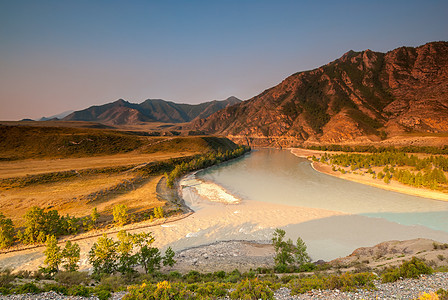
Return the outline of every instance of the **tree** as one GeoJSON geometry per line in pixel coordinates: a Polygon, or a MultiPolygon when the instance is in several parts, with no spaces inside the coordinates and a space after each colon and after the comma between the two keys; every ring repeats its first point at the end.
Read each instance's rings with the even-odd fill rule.
{"type": "Polygon", "coordinates": [[[117,252],[117,243],[112,240],[114,239],[108,238],[106,234],[103,234],[93,246],[89,252],[88,257],[89,262],[93,267],[93,273],[98,274],[104,273],[106,274],[110,274],[116,271],[117,266],[116,263],[118,257],[117,252]]]}
{"type": "Polygon", "coordinates": [[[160,269],[160,265],[162,260],[159,249],[150,246],[155,240],[151,233],[142,233],[138,234],[133,235],[134,244],[139,248],[136,253],[136,263],[142,265],[146,273],[151,273],[158,269],[160,269]]]}
{"type": "Polygon", "coordinates": [[[307,252],[307,247],[303,240],[299,237],[298,236],[296,247],[295,257],[297,262],[299,266],[304,264],[310,262],[310,257],[307,252]]]}
{"type": "Polygon", "coordinates": [[[0,249],[6,248],[10,246],[14,243],[14,227],[13,223],[11,219],[7,218],[0,212],[0,249]]]}
{"type": "Polygon", "coordinates": [[[145,245],[140,249],[140,250],[138,258],[138,262],[142,265],[146,273],[152,273],[156,270],[160,269],[160,266],[162,258],[159,249],[145,245]]]}
{"type": "Polygon", "coordinates": [[[93,209],[91,213],[91,227],[94,228],[96,227],[96,224],[100,215],[99,214],[96,207],[94,208],[93,209]]]}
{"type": "Polygon", "coordinates": [[[127,206],[122,204],[117,204],[119,205],[114,206],[113,211],[114,220],[117,224],[117,225],[121,226],[126,224],[128,220],[128,210],[127,206]]]}
{"type": "Polygon", "coordinates": [[[45,242],[47,235],[51,235],[58,236],[62,234],[67,233],[67,226],[64,225],[57,211],[53,210],[46,212],[42,209],[36,206],[34,206],[27,211],[25,215],[25,230],[19,234],[18,233],[19,238],[22,242],[27,244],[32,243],[41,243],[45,242]]]}
{"type": "Polygon", "coordinates": [[[154,216],[157,218],[164,218],[164,214],[163,207],[155,207],[154,210],[154,216]]]}
{"type": "Polygon", "coordinates": [[[38,236],[42,229],[42,221],[44,212],[41,208],[34,206],[27,211],[24,217],[25,219],[25,228],[24,233],[20,235],[20,239],[25,243],[43,242],[40,237],[38,242],[38,236]]]}
{"type": "Polygon", "coordinates": [[[300,237],[297,240],[297,245],[294,245],[291,239],[284,240],[286,233],[283,229],[276,228],[272,240],[276,255],[274,258],[276,265],[276,269],[280,271],[287,271],[288,267],[296,265],[301,266],[309,262],[310,258],[306,251],[307,249],[306,245],[300,237]]]}
{"type": "Polygon", "coordinates": [[[284,230],[277,228],[274,233],[272,240],[274,248],[276,252],[276,255],[274,259],[276,266],[281,267],[286,267],[294,262],[294,255],[293,257],[294,250],[294,246],[291,239],[284,241],[284,238],[286,234],[284,230]]]}
{"type": "Polygon", "coordinates": [[[164,266],[168,266],[173,267],[176,262],[176,260],[174,260],[175,252],[171,249],[173,248],[169,247],[168,248],[165,252],[165,256],[163,258],[163,264],[164,266]]]}
{"type": "Polygon", "coordinates": [[[52,273],[57,272],[62,261],[61,249],[58,245],[56,237],[53,235],[48,235],[46,239],[46,248],[44,252],[45,256],[46,256],[44,262],[47,266],[46,270],[50,273],[52,273]]]}
{"type": "Polygon", "coordinates": [[[121,274],[130,273],[134,272],[133,268],[137,261],[137,256],[132,254],[133,249],[135,244],[135,239],[133,235],[128,233],[124,230],[121,230],[117,236],[119,240],[117,248],[117,252],[119,259],[117,269],[121,274]]]}
{"type": "Polygon", "coordinates": [[[75,271],[79,268],[78,264],[80,260],[80,248],[78,244],[76,243],[71,243],[71,241],[67,241],[63,250],[62,251],[62,260],[64,264],[63,267],[64,267],[66,271],[75,271]]]}

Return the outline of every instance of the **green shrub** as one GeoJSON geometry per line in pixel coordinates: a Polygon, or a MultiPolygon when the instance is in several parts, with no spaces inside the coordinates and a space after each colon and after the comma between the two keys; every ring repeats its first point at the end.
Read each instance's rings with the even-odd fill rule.
{"type": "Polygon", "coordinates": [[[198,271],[192,270],[190,272],[185,275],[184,274],[184,279],[186,283],[194,283],[202,281],[201,276],[201,275],[198,271]]]}
{"type": "Polygon", "coordinates": [[[441,288],[442,289],[437,290],[437,292],[436,292],[440,300],[448,300],[448,290],[445,290],[441,288]]]}
{"type": "Polygon", "coordinates": [[[226,275],[228,276],[223,280],[226,282],[236,283],[237,282],[241,279],[241,273],[236,269],[226,275]]]}
{"type": "Polygon", "coordinates": [[[25,294],[29,293],[36,294],[42,292],[42,290],[33,283],[25,283],[25,284],[17,286],[17,287],[13,289],[13,293],[14,292],[18,294],[25,294]]]}
{"type": "Polygon", "coordinates": [[[12,292],[10,288],[4,287],[0,287],[0,295],[7,295],[11,293],[12,292]]]}
{"type": "Polygon", "coordinates": [[[59,294],[68,295],[68,288],[66,286],[55,284],[46,284],[43,289],[45,291],[53,291],[59,293],[59,294]]]}
{"type": "Polygon", "coordinates": [[[111,287],[106,286],[101,284],[101,285],[96,286],[94,290],[94,294],[100,299],[98,300],[106,300],[110,298],[112,294],[110,288],[111,287]]]}
{"type": "Polygon", "coordinates": [[[55,276],[55,280],[60,283],[64,285],[71,286],[83,284],[87,284],[90,280],[89,276],[87,272],[83,272],[75,271],[66,272],[60,271],[62,272],[58,272],[55,276]]]}
{"type": "Polygon", "coordinates": [[[373,281],[375,277],[372,273],[361,273],[353,274],[349,273],[345,273],[341,275],[331,275],[328,279],[324,280],[326,288],[329,289],[338,289],[344,291],[354,291],[360,288],[369,289],[374,289],[375,287],[373,281]]]}
{"type": "Polygon", "coordinates": [[[291,290],[291,294],[294,295],[301,294],[314,289],[318,290],[329,289],[337,289],[345,291],[353,291],[361,288],[364,289],[374,289],[375,287],[373,281],[376,277],[371,273],[359,273],[355,274],[349,273],[345,273],[340,275],[333,275],[326,277],[321,277],[315,276],[301,278],[290,281],[289,286],[291,290]]]}
{"type": "Polygon", "coordinates": [[[76,296],[89,297],[91,293],[90,289],[88,287],[81,285],[75,285],[77,286],[73,286],[68,290],[68,294],[72,296],[76,296]]]}
{"type": "Polygon", "coordinates": [[[126,281],[120,276],[106,276],[102,278],[101,279],[101,284],[103,287],[112,291],[117,291],[121,289],[122,287],[126,285],[126,281]]]}
{"type": "Polygon", "coordinates": [[[308,263],[303,264],[298,267],[297,271],[300,272],[311,272],[315,270],[316,269],[316,265],[312,263],[308,262],[308,263]]]}
{"type": "Polygon", "coordinates": [[[11,283],[14,279],[15,278],[14,275],[11,274],[11,270],[7,269],[0,271],[0,287],[10,287],[11,283]]]}
{"type": "Polygon", "coordinates": [[[253,300],[262,299],[273,299],[274,293],[265,282],[260,281],[257,279],[249,279],[242,281],[237,285],[235,290],[230,293],[231,299],[255,299],[253,300]]]}
{"type": "Polygon", "coordinates": [[[398,268],[388,268],[382,276],[382,282],[394,282],[402,278],[418,278],[422,274],[431,274],[433,271],[433,269],[425,264],[423,261],[413,256],[410,261],[406,261],[402,263],[402,265],[398,268]]]}
{"type": "Polygon", "coordinates": [[[301,294],[314,289],[319,290],[324,289],[325,287],[323,279],[320,277],[314,276],[310,276],[312,277],[305,277],[290,281],[289,286],[291,290],[291,295],[296,295],[301,294]]]}

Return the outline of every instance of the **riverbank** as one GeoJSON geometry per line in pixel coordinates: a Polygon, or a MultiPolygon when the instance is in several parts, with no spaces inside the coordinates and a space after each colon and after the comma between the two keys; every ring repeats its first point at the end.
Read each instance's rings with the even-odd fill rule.
{"type": "MultiPolygon", "coordinates": [[[[374,179],[369,176],[351,173],[342,174],[341,172],[332,170],[332,166],[319,162],[312,162],[312,165],[315,170],[332,176],[351,181],[387,190],[415,196],[444,201],[448,201],[448,194],[423,188],[417,188],[400,183],[394,180],[387,184],[382,180],[378,179],[374,179]]],[[[324,151],[303,149],[299,148],[291,148],[290,150],[292,154],[302,158],[308,158],[313,156],[320,157],[326,152],[324,151]]]]}

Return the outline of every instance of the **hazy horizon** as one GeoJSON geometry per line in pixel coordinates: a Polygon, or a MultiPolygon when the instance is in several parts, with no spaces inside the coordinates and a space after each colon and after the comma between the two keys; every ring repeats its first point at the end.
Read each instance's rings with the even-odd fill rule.
{"type": "Polygon", "coordinates": [[[121,98],[137,104],[149,98],[194,104],[214,100],[222,100],[232,96],[246,100],[277,84],[292,73],[316,68],[338,58],[349,50],[361,51],[367,49],[384,52],[403,46],[418,46],[433,41],[448,40],[448,3],[444,1],[337,1],[322,1],[318,3],[303,1],[165,1],[161,2],[151,1],[25,1],[0,1],[0,120],[34,119],[112,102],[121,98]]]}

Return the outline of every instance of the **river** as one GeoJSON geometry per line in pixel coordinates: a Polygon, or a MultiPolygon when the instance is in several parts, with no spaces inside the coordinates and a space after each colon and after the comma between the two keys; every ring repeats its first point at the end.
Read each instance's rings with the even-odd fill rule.
{"type": "Polygon", "coordinates": [[[290,229],[300,233],[310,242],[311,246],[318,255],[330,258],[348,254],[358,246],[372,246],[376,243],[390,239],[431,238],[446,242],[448,238],[448,202],[433,200],[385,190],[334,177],[314,170],[308,160],[294,156],[288,150],[261,149],[253,151],[241,158],[200,171],[196,175],[199,179],[217,184],[246,203],[267,203],[283,205],[287,207],[300,207],[325,210],[343,213],[345,217],[335,217],[307,222],[299,222],[285,226],[286,230],[290,229]],[[328,254],[316,249],[323,246],[332,249],[328,254]]]}

